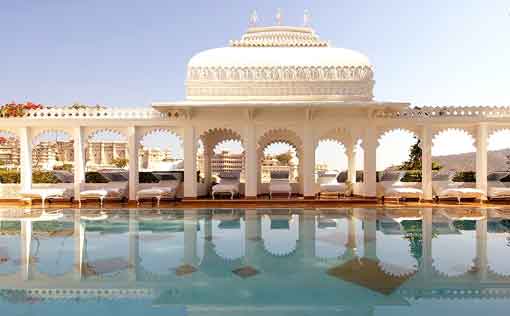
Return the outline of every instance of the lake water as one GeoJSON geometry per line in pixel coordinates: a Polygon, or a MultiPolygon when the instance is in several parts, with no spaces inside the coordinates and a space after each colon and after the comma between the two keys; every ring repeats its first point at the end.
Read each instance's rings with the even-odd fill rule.
{"type": "Polygon", "coordinates": [[[68,209],[47,211],[33,210],[0,210],[0,315],[142,315],[146,316],[197,315],[491,315],[507,315],[510,309],[510,210],[465,208],[432,209],[384,208],[344,208],[340,209],[255,209],[146,210],[129,211],[125,210],[68,209]]]}

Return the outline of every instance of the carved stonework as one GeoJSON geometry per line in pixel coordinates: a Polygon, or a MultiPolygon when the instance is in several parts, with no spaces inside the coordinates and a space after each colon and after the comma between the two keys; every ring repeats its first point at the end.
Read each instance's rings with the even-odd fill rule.
{"type": "Polygon", "coordinates": [[[363,66],[313,67],[290,66],[288,67],[192,67],[188,68],[188,82],[193,81],[373,81],[373,71],[371,67],[363,66]]]}

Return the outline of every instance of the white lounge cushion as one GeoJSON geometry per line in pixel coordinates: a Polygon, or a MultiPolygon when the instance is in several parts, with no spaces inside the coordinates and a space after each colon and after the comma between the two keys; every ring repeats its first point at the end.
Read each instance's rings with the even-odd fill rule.
{"type": "Polygon", "coordinates": [[[83,197],[95,197],[97,198],[104,197],[108,196],[109,192],[108,190],[102,189],[95,189],[91,190],[85,190],[80,192],[80,196],[83,197]]]}
{"type": "Polygon", "coordinates": [[[410,187],[392,187],[387,191],[387,195],[393,195],[401,197],[419,198],[423,195],[423,191],[421,189],[410,187]]]}
{"type": "Polygon", "coordinates": [[[239,192],[239,188],[238,183],[234,184],[229,184],[219,183],[221,184],[217,184],[212,187],[212,191],[216,193],[229,193],[234,192],[232,193],[237,193],[239,192]]]}
{"type": "Polygon", "coordinates": [[[59,197],[63,196],[66,190],[67,189],[61,188],[35,188],[28,191],[23,191],[19,193],[21,195],[25,197],[37,197],[42,198],[55,197],[59,197]]]}
{"type": "Polygon", "coordinates": [[[440,193],[440,197],[446,197],[465,198],[479,198],[483,196],[484,192],[478,189],[472,188],[449,188],[444,190],[440,193]]]}
{"type": "Polygon", "coordinates": [[[269,186],[270,192],[280,192],[287,193],[291,192],[292,188],[289,182],[283,181],[272,181],[269,186]]]}
{"type": "Polygon", "coordinates": [[[493,187],[489,188],[489,196],[492,197],[510,197],[510,187],[493,187]]]}
{"type": "Polygon", "coordinates": [[[143,189],[138,191],[137,194],[138,197],[152,197],[171,196],[174,192],[175,194],[175,188],[169,187],[153,187],[151,188],[143,189]]]}
{"type": "Polygon", "coordinates": [[[343,183],[327,183],[325,184],[320,184],[320,192],[331,192],[335,193],[344,192],[346,188],[345,184],[343,183]]]}

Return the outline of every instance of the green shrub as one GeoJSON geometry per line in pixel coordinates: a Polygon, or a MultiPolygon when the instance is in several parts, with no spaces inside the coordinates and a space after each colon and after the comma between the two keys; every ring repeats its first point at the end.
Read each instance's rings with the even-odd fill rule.
{"type": "Polygon", "coordinates": [[[422,182],[422,176],[421,171],[417,170],[412,170],[414,171],[408,171],[406,172],[401,180],[401,182],[422,182]]]}
{"type": "Polygon", "coordinates": [[[463,171],[461,172],[457,172],[453,178],[452,181],[455,182],[476,182],[476,173],[472,171],[463,171]]]}
{"type": "Polygon", "coordinates": [[[107,183],[110,181],[98,172],[87,172],[85,176],[85,179],[86,183],[107,183]]]}
{"type": "Polygon", "coordinates": [[[158,183],[159,181],[159,179],[151,172],[139,172],[139,183],[158,183]]]}
{"type": "Polygon", "coordinates": [[[19,171],[13,170],[0,170],[0,183],[20,183],[20,175],[19,171]]]}
{"type": "Polygon", "coordinates": [[[32,182],[35,184],[39,184],[48,183],[52,184],[61,183],[61,181],[57,178],[53,172],[47,171],[34,171],[32,174],[32,182]]]}

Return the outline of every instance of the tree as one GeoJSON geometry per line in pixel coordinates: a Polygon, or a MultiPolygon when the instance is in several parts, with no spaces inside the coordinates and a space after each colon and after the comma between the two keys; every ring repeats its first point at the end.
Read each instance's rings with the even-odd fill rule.
{"type": "Polygon", "coordinates": [[[289,165],[290,162],[292,158],[292,156],[290,152],[286,152],[286,153],[279,154],[275,157],[278,161],[280,165],[286,166],[289,165]]]}
{"type": "Polygon", "coordinates": [[[112,163],[115,167],[120,168],[125,168],[128,164],[128,159],[124,158],[116,158],[112,160],[112,163]]]}
{"type": "MultiPolygon", "coordinates": [[[[422,168],[422,150],[420,146],[421,140],[417,139],[415,144],[414,144],[410,147],[409,154],[409,159],[399,166],[400,171],[401,170],[421,170],[422,168]]],[[[443,167],[436,162],[432,162],[432,170],[437,171],[439,170],[443,167]]]]}

